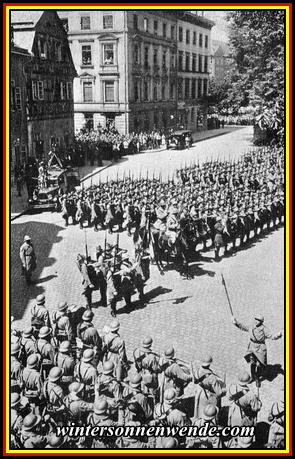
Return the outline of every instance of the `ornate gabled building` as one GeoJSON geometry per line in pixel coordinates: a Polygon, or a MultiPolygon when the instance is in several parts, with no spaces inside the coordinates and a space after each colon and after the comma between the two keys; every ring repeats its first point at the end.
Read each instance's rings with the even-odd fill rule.
{"type": "MultiPolygon", "coordinates": [[[[49,152],[57,145],[65,148],[73,142],[74,132],[73,78],[76,74],[65,30],[55,10],[37,11],[23,11],[12,10],[11,17],[12,36],[15,46],[21,46],[29,51],[30,57],[23,66],[23,72],[26,83],[24,93],[24,99],[26,103],[26,112],[28,136],[28,150],[30,156],[48,159],[49,152]]],[[[11,82],[14,78],[14,70],[11,66],[11,82]]]]}
{"type": "Polygon", "coordinates": [[[111,121],[119,132],[126,133],[133,131],[150,131],[155,128],[174,127],[178,124],[186,124],[186,128],[197,129],[198,111],[204,115],[204,97],[207,91],[209,74],[208,63],[210,52],[210,32],[214,23],[195,13],[175,10],[88,10],[60,10],[58,13],[68,33],[68,37],[76,69],[78,75],[74,83],[75,126],[78,130],[86,123],[95,129],[99,126],[106,127],[111,121]],[[180,66],[181,57],[185,63],[184,69],[180,66]],[[181,29],[185,38],[181,43],[181,29]]]}

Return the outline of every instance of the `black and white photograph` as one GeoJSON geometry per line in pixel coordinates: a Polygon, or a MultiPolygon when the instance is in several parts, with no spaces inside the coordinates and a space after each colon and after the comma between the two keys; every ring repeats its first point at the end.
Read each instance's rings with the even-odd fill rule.
{"type": "Polygon", "coordinates": [[[9,365],[9,451],[42,450],[88,451],[153,450],[201,454],[199,450],[225,451],[286,452],[285,406],[288,402],[288,306],[286,300],[286,256],[289,192],[288,164],[289,74],[289,10],[286,5],[215,8],[190,9],[168,5],[142,7],[71,5],[52,10],[46,3],[20,7],[9,5],[9,53],[7,57],[9,97],[9,225],[9,365]]]}

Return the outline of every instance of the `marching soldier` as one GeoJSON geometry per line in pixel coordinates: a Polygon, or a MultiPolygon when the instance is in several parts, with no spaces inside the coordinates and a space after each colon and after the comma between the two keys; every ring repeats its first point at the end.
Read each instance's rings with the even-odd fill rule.
{"type": "Polygon", "coordinates": [[[11,446],[18,449],[22,448],[22,444],[20,442],[20,436],[25,416],[29,414],[30,410],[28,406],[22,406],[22,396],[17,393],[11,393],[11,411],[10,416],[11,438],[11,446]]]}
{"type": "MultiPolygon", "coordinates": [[[[174,426],[180,428],[186,426],[190,426],[191,424],[190,418],[182,411],[178,407],[178,403],[176,391],[172,388],[170,388],[165,390],[163,397],[163,403],[159,403],[155,406],[154,415],[154,419],[153,424],[160,424],[160,425],[173,427],[174,426]]],[[[185,441],[185,437],[181,436],[175,435],[179,445],[184,447],[185,441]]]]}
{"type": "Polygon", "coordinates": [[[77,262],[78,268],[82,275],[82,282],[83,290],[82,294],[85,298],[86,303],[86,307],[87,309],[91,309],[92,301],[92,291],[94,287],[90,280],[88,273],[87,263],[85,257],[79,254],[78,254],[77,258],[77,262]]]}
{"type": "Polygon", "coordinates": [[[67,386],[74,380],[74,376],[75,360],[71,354],[71,343],[68,341],[63,341],[59,347],[59,352],[55,355],[54,360],[54,365],[58,367],[62,370],[62,375],[61,379],[63,384],[63,386],[67,391],[67,386]]]}
{"type": "Polygon", "coordinates": [[[70,320],[67,313],[68,305],[66,301],[59,301],[58,306],[58,311],[54,312],[52,317],[53,331],[53,335],[57,340],[58,344],[65,340],[72,342],[73,338],[73,334],[71,325],[70,320]]]}
{"type": "Polygon", "coordinates": [[[162,199],[161,199],[157,208],[156,209],[156,215],[157,219],[153,225],[154,227],[162,233],[164,233],[166,230],[166,221],[168,214],[168,212],[166,208],[166,204],[164,200],[162,199]]]}
{"type": "Polygon", "coordinates": [[[40,371],[40,366],[41,356],[38,354],[33,354],[28,357],[27,361],[27,365],[24,369],[23,374],[23,379],[24,395],[29,401],[32,411],[39,413],[40,411],[40,405],[42,402],[42,389],[43,385],[42,378],[40,371]]]}
{"type": "MultiPolygon", "coordinates": [[[[87,420],[87,425],[95,426],[100,427],[98,426],[112,427],[110,426],[124,425],[124,412],[121,405],[119,408],[119,417],[118,422],[113,421],[110,416],[109,411],[109,407],[108,403],[105,399],[101,399],[94,403],[94,412],[89,414],[87,420]]],[[[95,437],[92,443],[92,449],[111,449],[115,448],[115,438],[111,436],[105,435],[95,437]]]]}
{"type": "Polygon", "coordinates": [[[215,261],[220,261],[220,257],[219,252],[220,254],[220,248],[224,246],[223,234],[225,226],[222,224],[222,220],[221,216],[217,216],[215,225],[214,226],[215,235],[214,240],[215,261]]]}
{"type": "Polygon", "coordinates": [[[67,199],[67,195],[65,194],[64,194],[61,200],[61,215],[62,217],[65,221],[65,227],[68,227],[69,212],[68,211],[69,204],[67,199]]]}
{"type": "Polygon", "coordinates": [[[122,398],[122,392],[120,384],[117,381],[114,375],[115,367],[114,363],[111,361],[105,361],[102,368],[102,374],[99,375],[97,383],[96,400],[105,399],[108,403],[110,412],[117,411],[118,403],[118,399],[122,398]]]}
{"type": "Polygon", "coordinates": [[[272,333],[265,327],[264,322],[264,317],[260,314],[256,314],[254,318],[254,323],[250,326],[244,325],[236,320],[235,317],[232,317],[232,321],[235,326],[243,331],[248,332],[249,336],[249,340],[248,344],[247,351],[244,357],[247,362],[250,363],[250,370],[252,378],[256,380],[256,384],[260,387],[260,380],[264,375],[262,374],[266,371],[267,365],[267,350],[265,342],[267,338],[268,339],[276,340],[282,337],[282,331],[276,333],[272,333]]]}
{"type": "Polygon", "coordinates": [[[201,417],[204,407],[209,404],[216,406],[220,409],[221,405],[221,399],[226,393],[225,383],[214,373],[210,367],[212,361],[212,357],[208,355],[203,358],[201,363],[201,367],[196,370],[194,376],[194,381],[197,385],[195,393],[195,402],[194,417],[197,418],[201,417]]]}
{"type": "Polygon", "coordinates": [[[84,384],[79,382],[72,382],[69,387],[69,393],[64,399],[64,403],[67,410],[67,414],[69,415],[69,419],[73,422],[78,423],[78,425],[84,425],[86,421],[88,414],[93,411],[94,407],[93,403],[89,403],[83,400],[83,395],[82,393],[84,389],[84,384]]]}
{"type": "Polygon", "coordinates": [[[77,336],[78,340],[77,344],[79,345],[79,339],[82,343],[82,350],[89,349],[93,349],[95,352],[95,365],[97,366],[98,361],[102,358],[102,340],[97,330],[93,325],[92,320],[94,316],[92,311],[86,310],[82,317],[83,322],[78,325],[77,330],[77,336]]]}
{"type": "Polygon", "coordinates": [[[22,378],[23,368],[21,363],[19,359],[21,351],[21,347],[19,343],[13,343],[11,346],[11,362],[10,366],[11,372],[11,391],[14,392],[20,393],[22,388],[22,378]]]}
{"type": "Polygon", "coordinates": [[[48,327],[42,327],[39,332],[39,338],[37,341],[37,351],[41,357],[41,373],[45,381],[48,375],[50,370],[54,364],[54,359],[55,351],[51,343],[52,329],[48,327]]]}
{"type": "Polygon", "coordinates": [[[174,358],[175,352],[174,348],[172,347],[165,350],[164,359],[161,365],[161,368],[164,372],[165,382],[164,389],[172,388],[175,390],[177,397],[182,396],[184,392],[184,389],[192,379],[190,372],[187,367],[183,365],[178,361],[174,358]]]}
{"type": "Polygon", "coordinates": [[[39,331],[43,326],[50,327],[50,321],[49,312],[46,308],[45,303],[45,295],[41,294],[37,296],[36,300],[36,304],[34,304],[31,308],[31,325],[35,328],[34,335],[36,339],[38,337],[38,333],[39,331]]]}
{"type": "Polygon", "coordinates": [[[123,392],[123,400],[125,399],[127,402],[127,411],[125,414],[125,418],[129,421],[138,421],[142,425],[147,424],[152,418],[153,412],[151,407],[149,404],[147,396],[143,393],[141,389],[142,381],[142,377],[136,372],[131,378],[129,384],[129,388],[125,388],[123,392]]]}
{"type": "Polygon", "coordinates": [[[37,264],[36,266],[37,261],[35,251],[31,241],[31,237],[27,235],[24,238],[24,242],[22,246],[20,248],[20,257],[22,264],[22,272],[25,276],[27,285],[31,285],[31,279],[33,271],[35,271],[37,264]]]}
{"type": "Polygon", "coordinates": [[[41,421],[42,419],[40,415],[30,414],[24,418],[23,425],[21,433],[21,443],[23,444],[23,448],[28,449],[44,449],[47,443],[47,437],[41,434],[41,421]]]}
{"type": "MultiPolygon", "coordinates": [[[[222,448],[222,443],[220,435],[217,433],[214,435],[199,435],[195,437],[187,437],[186,441],[186,445],[188,449],[218,449],[222,448]]],[[[198,427],[198,432],[203,427],[205,431],[205,428],[218,427],[218,414],[219,410],[217,406],[211,404],[207,404],[203,409],[202,416],[194,420],[192,425],[195,427],[198,427]]]]}
{"type": "Polygon", "coordinates": [[[61,386],[61,379],[64,372],[58,367],[53,367],[49,373],[48,381],[44,381],[43,390],[44,399],[46,403],[46,411],[57,423],[63,420],[64,416],[64,405],[63,401],[64,397],[64,392],[61,386]]]}
{"type": "Polygon", "coordinates": [[[257,414],[260,410],[262,405],[260,400],[257,395],[252,392],[248,386],[251,381],[250,375],[245,370],[238,375],[238,383],[230,386],[228,390],[228,398],[233,403],[229,406],[228,423],[231,427],[236,426],[256,426],[257,420],[257,414]]]}
{"type": "Polygon", "coordinates": [[[118,293],[114,280],[114,266],[110,261],[106,263],[106,272],[107,294],[107,304],[110,306],[111,312],[112,317],[116,317],[116,306],[118,299],[118,293]]]}
{"type": "Polygon", "coordinates": [[[166,230],[166,234],[168,237],[168,244],[172,247],[174,246],[176,241],[178,232],[180,228],[179,220],[178,218],[178,214],[179,212],[177,206],[176,208],[177,201],[173,201],[168,214],[166,225],[167,229],[166,230]]]}
{"type": "Polygon", "coordinates": [[[86,402],[94,402],[95,394],[95,386],[97,382],[98,376],[97,369],[93,364],[93,360],[95,356],[95,353],[93,349],[86,349],[83,354],[82,361],[77,363],[74,370],[74,378],[78,381],[84,385],[85,397],[86,402]]]}
{"type": "Polygon", "coordinates": [[[149,394],[153,396],[156,404],[158,401],[159,395],[159,391],[158,374],[160,371],[159,359],[159,355],[152,351],[151,346],[152,348],[153,341],[151,337],[146,337],[142,343],[142,347],[135,349],[133,354],[135,367],[138,373],[140,373],[142,376],[144,391],[149,394]]]}
{"type": "Polygon", "coordinates": [[[129,367],[126,352],[125,345],[125,341],[121,337],[119,333],[120,324],[117,320],[113,320],[110,325],[108,333],[104,337],[105,350],[104,361],[110,360],[114,362],[117,381],[123,381],[126,376],[129,367]]]}
{"type": "Polygon", "coordinates": [[[25,366],[28,357],[33,354],[36,353],[37,349],[37,344],[36,340],[34,336],[34,327],[30,326],[24,330],[21,340],[21,344],[23,353],[23,362],[25,366]]]}

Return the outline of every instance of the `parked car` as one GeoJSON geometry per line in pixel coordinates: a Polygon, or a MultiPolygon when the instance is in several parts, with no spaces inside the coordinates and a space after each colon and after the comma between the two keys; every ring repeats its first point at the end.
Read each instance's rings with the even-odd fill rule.
{"type": "Polygon", "coordinates": [[[178,149],[182,149],[186,148],[186,140],[185,140],[188,136],[189,140],[189,146],[192,146],[193,142],[192,133],[190,130],[180,130],[173,132],[169,137],[168,142],[167,149],[173,148],[178,149]]]}
{"type": "Polygon", "coordinates": [[[57,186],[52,186],[40,189],[36,188],[34,191],[33,196],[29,201],[29,211],[38,210],[50,210],[54,211],[58,209],[58,205],[59,187],[57,186]]]}

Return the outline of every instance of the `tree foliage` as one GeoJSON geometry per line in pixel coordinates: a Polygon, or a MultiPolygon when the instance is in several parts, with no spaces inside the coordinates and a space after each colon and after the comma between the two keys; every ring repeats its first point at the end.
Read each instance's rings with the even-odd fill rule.
{"type": "Polygon", "coordinates": [[[231,83],[225,102],[236,112],[241,107],[254,106],[262,128],[266,127],[277,130],[282,136],[284,127],[285,50],[285,12],[281,10],[237,10],[228,13],[230,43],[234,64],[229,76],[231,83]]]}

